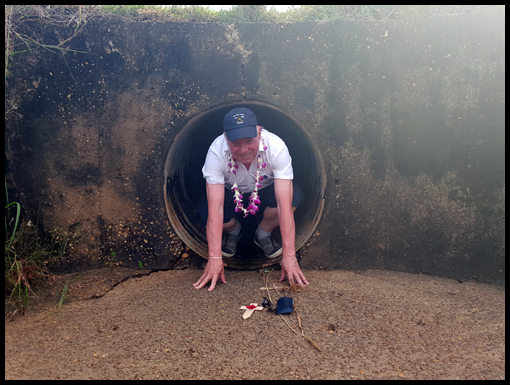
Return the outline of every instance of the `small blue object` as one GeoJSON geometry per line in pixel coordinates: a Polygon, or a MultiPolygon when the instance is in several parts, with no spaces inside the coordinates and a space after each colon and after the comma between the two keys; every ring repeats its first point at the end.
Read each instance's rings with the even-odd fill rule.
{"type": "Polygon", "coordinates": [[[282,297],[277,301],[277,305],[275,313],[278,314],[289,314],[293,312],[293,298],[289,297],[282,297]]]}

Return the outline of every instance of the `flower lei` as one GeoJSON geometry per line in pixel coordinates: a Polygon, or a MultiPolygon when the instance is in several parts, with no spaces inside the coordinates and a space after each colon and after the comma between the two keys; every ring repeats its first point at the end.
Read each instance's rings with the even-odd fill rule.
{"type": "MultiPolygon", "coordinates": [[[[250,214],[255,215],[260,207],[256,206],[261,203],[260,198],[258,194],[258,189],[262,187],[262,186],[259,182],[263,180],[263,176],[260,176],[260,169],[264,168],[268,165],[262,160],[261,154],[257,154],[257,169],[255,181],[255,188],[251,195],[249,199],[250,203],[247,209],[245,209],[242,202],[243,197],[240,193],[236,182],[232,187],[233,192],[234,190],[234,202],[236,203],[235,212],[244,212],[244,219],[250,214]]],[[[236,160],[231,154],[228,165],[231,171],[235,176],[236,170],[240,167],[236,164],[236,160]]],[[[267,150],[267,146],[265,144],[264,139],[262,139],[263,149],[265,151],[267,150]]]]}

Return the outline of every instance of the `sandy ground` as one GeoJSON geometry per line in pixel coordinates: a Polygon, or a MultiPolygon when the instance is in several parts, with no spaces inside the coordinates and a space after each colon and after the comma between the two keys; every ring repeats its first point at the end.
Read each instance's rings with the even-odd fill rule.
{"type": "MultiPolygon", "coordinates": [[[[161,271],[152,273],[115,268],[65,276],[72,286],[62,312],[48,312],[50,305],[44,298],[57,298],[49,292],[40,295],[31,311],[22,316],[6,316],[5,333],[5,379],[340,379],[505,379],[505,290],[501,287],[420,275],[380,271],[304,271],[311,285],[302,292],[292,294],[305,334],[317,344],[321,352],[289,327],[281,317],[267,311],[257,311],[249,318],[243,321],[241,306],[262,300],[263,273],[256,271],[226,271],[227,285],[220,285],[212,292],[193,289],[192,284],[201,276],[201,270],[161,271]]],[[[284,317],[293,328],[300,332],[295,312],[284,317]]],[[[279,271],[269,273],[269,280],[279,279],[279,271]]],[[[271,291],[273,301],[284,294],[271,291]]]]}

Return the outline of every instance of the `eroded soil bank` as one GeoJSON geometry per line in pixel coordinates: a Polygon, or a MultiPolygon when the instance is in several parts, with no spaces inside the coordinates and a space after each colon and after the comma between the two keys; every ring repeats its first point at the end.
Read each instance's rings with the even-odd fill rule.
{"type": "MultiPolygon", "coordinates": [[[[69,294],[75,301],[64,305],[62,314],[48,313],[47,309],[29,312],[24,316],[6,316],[5,335],[5,379],[395,379],[503,379],[505,374],[505,290],[501,287],[414,274],[380,271],[305,271],[311,284],[307,290],[293,295],[296,308],[301,317],[304,333],[320,347],[321,352],[290,329],[280,317],[266,311],[258,311],[245,321],[239,306],[262,301],[263,273],[252,271],[226,271],[227,284],[218,286],[213,292],[195,290],[192,286],[202,272],[196,268],[179,271],[162,271],[125,280],[110,290],[98,290],[95,299],[83,300],[87,278],[74,280],[69,294]]],[[[299,330],[296,313],[284,317],[295,330],[299,330]]],[[[270,280],[279,279],[279,271],[270,273],[270,280]]],[[[280,296],[272,291],[273,301],[280,296]]]]}

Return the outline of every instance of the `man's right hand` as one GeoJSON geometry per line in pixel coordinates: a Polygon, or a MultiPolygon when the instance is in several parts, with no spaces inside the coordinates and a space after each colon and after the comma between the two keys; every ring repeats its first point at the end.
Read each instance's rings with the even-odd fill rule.
{"type": "Polygon", "coordinates": [[[212,291],[215,287],[219,276],[221,279],[222,283],[226,284],[223,261],[221,258],[212,258],[214,259],[209,259],[205,267],[204,272],[199,280],[192,285],[197,289],[201,289],[211,280],[211,284],[208,291],[212,291]]]}

